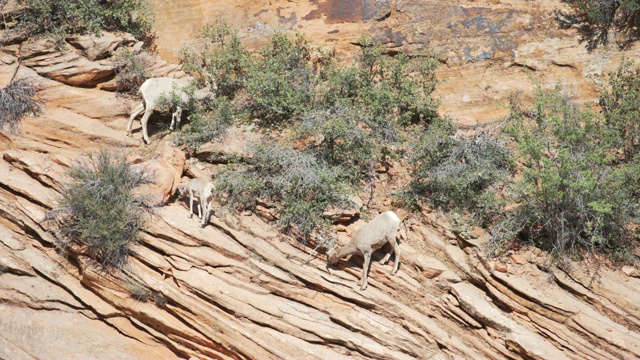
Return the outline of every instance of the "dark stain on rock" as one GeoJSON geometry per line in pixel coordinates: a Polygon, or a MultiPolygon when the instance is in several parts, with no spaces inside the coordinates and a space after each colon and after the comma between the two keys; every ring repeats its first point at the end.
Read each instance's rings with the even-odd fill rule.
{"type": "Polygon", "coordinates": [[[262,10],[258,12],[253,15],[255,17],[257,17],[262,14],[268,12],[268,10],[266,9],[262,9],[262,10]]]}
{"type": "Polygon", "coordinates": [[[285,26],[293,26],[297,24],[298,20],[297,16],[295,12],[290,12],[288,17],[284,14],[283,13],[283,9],[284,8],[280,7],[276,9],[276,12],[278,17],[279,23],[285,26]]]}
{"type": "Polygon", "coordinates": [[[401,31],[394,31],[391,27],[386,27],[372,37],[372,40],[377,43],[385,44],[389,47],[401,47],[405,38],[401,31]]]}
{"type": "Polygon", "coordinates": [[[309,20],[318,19],[325,15],[325,23],[329,24],[346,23],[352,23],[371,20],[381,20],[387,17],[390,13],[390,0],[310,0],[311,3],[317,5],[317,9],[313,10],[303,17],[304,20],[309,20]]]}
{"type": "Polygon", "coordinates": [[[338,31],[340,30],[337,29],[327,32],[327,34],[336,34],[340,32],[338,31]]]}

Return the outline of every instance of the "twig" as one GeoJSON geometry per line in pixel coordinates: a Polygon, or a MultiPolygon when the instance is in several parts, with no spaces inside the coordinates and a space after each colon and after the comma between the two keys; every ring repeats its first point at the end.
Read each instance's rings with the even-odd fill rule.
{"type": "Polygon", "coordinates": [[[313,252],[309,254],[309,258],[308,259],[304,264],[306,265],[317,256],[317,254],[316,250],[322,245],[318,245],[311,251],[313,252]],[[315,253],[316,255],[312,257],[312,254],[315,253]]]}

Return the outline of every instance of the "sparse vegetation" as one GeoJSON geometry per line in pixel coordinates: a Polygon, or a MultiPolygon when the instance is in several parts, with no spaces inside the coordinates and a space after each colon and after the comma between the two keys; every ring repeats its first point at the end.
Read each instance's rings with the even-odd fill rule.
{"type": "Polygon", "coordinates": [[[631,161],[637,153],[640,145],[640,106],[638,102],[640,98],[640,69],[629,60],[624,59],[621,63],[620,66],[609,74],[609,78],[608,85],[601,89],[601,98],[600,102],[609,132],[608,134],[613,136],[614,146],[621,148],[623,151],[625,161],[631,161]]]}
{"type": "Polygon", "coordinates": [[[353,182],[364,176],[371,176],[374,172],[374,168],[377,152],[380,144],[375,142],[376,137],[371,130],[366,128],[366,123],[361,112],[353,107],[338,105],[331,108],[310,111],[305,114],[296,128],[296,137],[303,140],[311,141],[316,151],[316,155],[331,165],[341,167],[353,182]]]}
{"type": "Polygon", "coordinates": [[[127,277],[125,281],[125,285],[130,294],[130,297],[137,301],[142,302],[146,302],[154,298],[154,294],[148,287],[132,277],[127,277]]]}
{"type": "Polygon", "coordinates": [[[275,33],[258,53],[250,53],[240,42],[236,33],[223,22],[206,28],[202,34],[211,43],[201,52],[183,52],[184,69],[191,72],[199,79],[206,79],[210,73],[216,79],[219,97],[191,115],[191,124],[185,127],[177,140],[193,150],[210,140],[218,138],[232,121],[256,120],[258,127],[287,134],[283,142],[296,142],[296,149],[281,145],[259,145],[250,164],[241,165],[218,176],[218,189],[233,207],[254,209],[257,198],[273,203],[281,229],[305,236],[320,231],[326,223],[321,214],[330,206],[346,206],[345,196],[360,185],[360,181],[375,176],[375,164],[400,155],[398,144],[404,137],[405,128],[434,120],[437,103],[430,96],[435,87],[434,73],[438,63],[432,56],[409,57],[403,54],[387,58],[381,46],[364,39],[358,55],[353,63],[346,66],[337,59],[334,51],[315,48],[300,34],[275,33]]]}
{"type": "Polygon", "coordinates": [[[308,152],[301,152],[284,145],[261,144],[255,148],[252,164],[227,171],[218,175],[217,191],[227,194],[225,201],[228,207],[239,209],[255,209],[256,199],[277,205],[276,211],[280,228],[284,231],[300,235],[304,239],[312,233],[322,234],[328,224],[321,216],[323,211],[331,206],[346,208],[350,207],[347,198],[349,187],[341,168],[330,165],[308,152]]]}
{"type": "Polygon", "coordinates": [[[317,79],[310,63],[312,48],[308,42],[303,36],[298,34],[293,38],[284,33],[276,33],[271,38],[269,43],[263,47],[249,68],[246,81],[247,96],[250,103],[250,108],[255,116],[265,120],[268,125],[277,125],[301,114],[311,107],[313,101],[317,79]]]}
{"type": "Polygon", "coordinates": [[[89,255],[109,269],[121,270],[126,263],[130,246],[139,240],[139,231],[142,227],[148,214],[152,211],[154,205],[151,197],[136,194],[135,189],[140,185],[152,183],[154,178],[146,171],[132,167],[127,161],[124,153],[104,150],[88,155],[88,160],[71,167],[68,172],[70,182],[66,184],[61,194],[59,208],[51,211],[48,217],[55,222],[54,233],[57,239],[59,248],[63,250],[74,244],[86,247],[89,255]]]}
{"type": "Polygon", "coordinates": [[[568,13],[558,12],[557,16],[560,21],[561,26],[568,27],[576,27],[581,35],[581,42],[586,42],[588,49],[593,50],[599,45],[605,45],[609,43],[609,36],[614,32],[616,44],[622,49],[638,39],[639,34],[637,28],[640,23],[640,2],[637,0],[565,0],[565,2],[571,5],[574,9],[574,13],[568,13]]]}
{"type": "Polygon", "coordinates": [[[241,42],[236,31],[232,29],[224,20],[218,20],[215,24],[204,26],[201,36],[208,41],[202,51],[196,53],[185,49],[181,55],[184,70],[193,74],[201,81],[198,85],[204,85],[204,81],[209,80],[209,74],[213,77],[217,91],[217,97],[225,97],[232,99],[244,88],[248,70],[251,65],[252,55],[241,42]]]}
{"type": "Polygon", "coordinates": [[[570,101],[559,87],[552,91],[538,89],[536,103],[532,109],[526,109],[515,100],[512,104],[512,120],[509,132],[517,143],[517,157],[523,166],[522,176],[516,183],[509,195],[512,202],[516,204],[508,214],[493,230],[494,241],[491,246],[499,248],[502,240],[508,240],[517,237],[529,241],[546,250],[559,260],[579,255],[584,251],[619,252],[629,248],[637,220],[637,184],[640,179],[636,161],[624,166],[616,166],[615,152],[602,119],[590,109],[581,109],[570,101]]]}
{"type": "Polygon", "coordinates": [[[38,114],[41,110],[43,100],[38,97],[34,83],[30,80],[26,79],[13,80],[5,87],[0,90],[0,129],[7,129],[10,133],[15,133],[19,132],[20,126],[20,122],[27,114],[38,114]]]}
{"type": "Polygon", "coordinates": [[[207,102],[202,111],[192,111],[189,124],[182,128],[176,138],[176,143],[184,145],[190,150],[197,150],[205,143],[222,139],[226,134],[227,128],[234,122],[240,111],[235,104],[225,97],[218,97],[207,102]]]}
{"type": "Polygon", "coordinates": [[[115,58],[116,68],[116,84],[118,92],[137,93],[139,87],[151,76],[147,73],[147,69],[150,65],[152,60],[152,54],[145,52],[135,53],[127,48],[122,48],[117,54],[115,58]]]}
{"type": "Polygon", "coordinates": [[[416,144],[411,162],[414,169],[412,173],[413,178],[410,187],[410,196],[426,198],[430,204],[447,212],[467,213],[469,218],[484,225],[488,225],[504,205],[499,196],[499,190],[509,178],[514,168],[509,149],[501,142],[493,138],[486,132],[479,132],[471,139],[460,136],[455,136],[456,128],[448,119],[440,119],[432,123],[416,144]]]}
{"type": "Polygon", "coordinates": [[[152,33],[153,15],[150,2],[146,0],[121,0],[117,1],[85,0],[70,1],[58,0],[22,0],[18,2],[25,6],[19,17],[20,27],[31,35],[45,35],[61,41],[71,34],[99,33],[103,30],[112,31],[125,31],[131,33],[137,38],[144,41],[149,40],[153,37],[152,33]]]}

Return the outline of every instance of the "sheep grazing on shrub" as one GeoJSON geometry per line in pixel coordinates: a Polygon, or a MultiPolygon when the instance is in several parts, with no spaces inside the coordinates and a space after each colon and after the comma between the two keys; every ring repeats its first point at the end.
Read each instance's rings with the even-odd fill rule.
{"type": "Polygon", "coordinates": [[[389,243],[392,249],[381,261],[382,264],[386,263],[389,259],[392,253],[395,253],[395,263],[390,275],[394,275],[398,270],[401,252],[398,244],[396,240],[396,233],[400,227],[401,219],[392,211],[387,211],[378,215],[370,222],[364,225],[356,231],[349,243],[338,250],[334,248],[327,251],[327,265],[335,265],[341,259],[352,254],[358,254],[364,256],[363,272],[362,277],[358,284],[361,290],[365,290],[368,284],[367,280],[369,267],[372,253],[376,250],[382,247],[385,243],[389,243]]]}
{"type": "MultiPolygon", "coordinates": [[[[158,105],[163,96],[169,96],[172,92],[176,93],[182,103],[188,103],[189,99],[188,95],[184,90],[189,84],[189,80],[163,77],[164,78],[151,78],[146,80],[140,87],[139,91],[143,97],[143,101],[132,111],[127,128],[127,135],[131,137],[132,125],[134,120],[138,115],[144,111],[141,122],[143,133],[143,139],[146,144],[150,144],[147,127],[148,120],[158,105]]],[[[176,105],[176,109],[172,114],[172,121],[170,126],[170,130],[178,129],[183,109],[180,105],[176,105]]],[[[213,92],[205,88],[194,93],[195,98],[200,101],[204,100],[210,97],[214,96],[213,92]]]]}

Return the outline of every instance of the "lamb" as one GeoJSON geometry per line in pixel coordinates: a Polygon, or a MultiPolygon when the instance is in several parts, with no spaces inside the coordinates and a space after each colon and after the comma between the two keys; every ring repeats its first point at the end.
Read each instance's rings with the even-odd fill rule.
{"type": "Polygon", "coordinates": [[[340,259],[352,254],[358,254],[363,255],[364,259],[362,279],[358,282],[361,290],[365,290],[368,284],[367,280],[370,262],[372,253],[383,246],[387,241],[391,246],[391,251],[381,260],[380,264],[385,264],[389,259],[392,253],[395,253],[395,263],[390,275],[394,275],[398,270],[401,252],[398,244],[396,240],[396,235],[401,223],[401,219],[392,211],[387,211],[376,216],[373,220],[356,231],[350,242],[338,251],[334,248],[327,251],[327,265],[335,265],[340,259]]]}
{"type": "Polygon", "coordinates": [[[205,227],[208,221],[212,206],[213,194],[215,190],[215,185],[208,180],[195,178],[184,184],[180,184],[178,187],[179,198],[183,198],[188,192],[190,200],[190,211],[189,218],[192,218],[193,212],[193,203],[194,197],[198,199],[198,208],[199,218],[201,218],[201,227],[205,227]]]}
{"type": "MultiPolygon", "coordinates": [[[[184,92],[184,88],[189,85],[189,81],[184,79],[178,79],[163,77],[161,78],[152,78],[148,79],[141,85],[139,90],[143,98],[142,103],[132,111],[127,128],[127,135],[131,136],[132,125],[135,118],[144,111],[141,121],[144,142],[149,145],[149,140],[147,128],[148,120],[152,114],[161,98],[164,94],[168,95],[175,91],[183,104],[189,101],[188,95],[184,92]]],[[[170,126],[170,130],[178,129],[182,113],[182,108],[178,105],[172,115],[172,121],[170,126]]],[[[196,99],[202,100],[213,95],[212,91],[206,90],[200,90],[194,93],[196,99]]]]}

